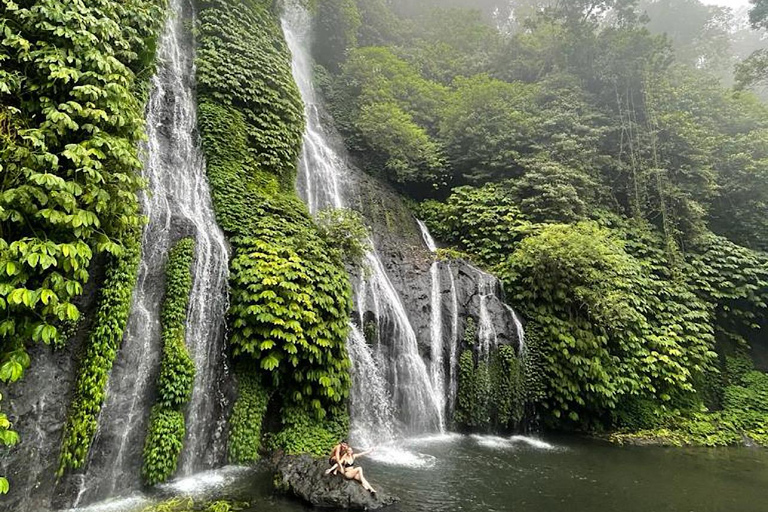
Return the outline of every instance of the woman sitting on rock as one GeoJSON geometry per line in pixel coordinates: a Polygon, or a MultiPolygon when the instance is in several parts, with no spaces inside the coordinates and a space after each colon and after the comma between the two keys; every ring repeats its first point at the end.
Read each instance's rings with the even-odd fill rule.
{"type": "Polygon", "coordinates": [[[364,456],[372,452],[374,450],[370,450],[355,454],[351,447],[347,447],[347,449],[342,453],[340,458],[337,463],[325,472],[326,475],[338,469],[347,480],[354,480],[360,482],[365,490],[367,490],[373,494],[377,493],[365,478],[361,467],[355,467],[356,458],[364,456]]]}

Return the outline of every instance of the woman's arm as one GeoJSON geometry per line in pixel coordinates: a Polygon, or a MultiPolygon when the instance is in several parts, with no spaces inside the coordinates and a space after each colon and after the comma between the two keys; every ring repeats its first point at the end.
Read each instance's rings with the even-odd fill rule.
{"type": "Polygon", "coordinates": [[[327,475],[329,474],[340,467],[339,462],[338,462],[335,464],[330,468],[325,471],[326,476],[327,475]]]}
{"type": "Polygon", "coordinates": [[[361,457],[367,455],[371,453],[376,449],[373,448],[359,453],[354,454],[353,457],[358,458],[356,457],[361,457]]]}

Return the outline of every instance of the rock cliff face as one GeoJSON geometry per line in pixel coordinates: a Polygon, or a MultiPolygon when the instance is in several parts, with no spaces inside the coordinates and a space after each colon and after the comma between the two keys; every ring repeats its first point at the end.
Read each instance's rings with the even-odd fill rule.
{"type": "MultiPolygon", "coordinates": [[[[400,195],[390,187],[379,180],[351,167],[350,172],[357,195],[347,199],[352,208],[361,213],[368,224],[379,255],[394,286],[401,298],[418,339],[422,356],[428,360],[430,351],[431,293],[432,285],[430,269],[435,257],[427,248],[415,217],[400,195]]],[[[441,316],[443,323],[442,330],[445,334],[451,330],[451,319],[450,302],[447,298],[451,291],[446,269],[453,274],[458,301],[459,332],[463,332],[470,316],[477,322],[480,315],[482,290],[480,272],[468,262],[456,260],[441,262],[440,283],[443,311],[441,316]]],[[[518,344],[516,327],[509,311],[503,302],[503,291],[500,284],[493,279],[493,296],[488,298],[485,304],[500,344],[518,344]]],[[[365,311],[355,311],[354,318],[364,318],[375,314],[368,305],[365,311]]]]}
{"type": "Polygon", "coordinates": [[[77,373],[77,361],[84,342],[89,334],[98,298],[99,285],[103,282],[105,269],[101,261],[93,260],[91,270],[91,278],[77,304],[83,315],[83,320],[65,347],[59,349],[35,344],[28,348],[32,363],[23,379],[1,390],[9,409],[9,419],[20,436],[21,443],[2,454],[3,468],[11,484],[10,493],[0,500],[0,511],[41,511],[50,509],[55,487],[63,431],[77,373]]]}
{"type": "Polygon", "coordinates": [[[294,496],[315,507],[337,509],[362,510],[374,510],[382,508],[397,502],[398,498],[387,494],[376,486],[375,481],[371,481],[371,485],[378,491],[374,494],[366,491],[359,482],[347,480],[340,475],[325,475],[324,473],[328,468],[328,461],[324,459],[318,460],[305,455],[303,456],[285,456],[279,459],[276,464],[275,486],[277,490],[294,496]]]}

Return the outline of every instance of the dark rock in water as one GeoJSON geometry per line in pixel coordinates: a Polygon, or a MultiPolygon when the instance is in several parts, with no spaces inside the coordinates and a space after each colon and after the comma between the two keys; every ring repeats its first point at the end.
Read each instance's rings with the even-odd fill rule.
{"type": "Polygon", "coordinates": [[[314,459],[308,455],[300,456],[284,456],[276,461],[276,470],[275,483],[277,489],[282,492],[293,495],[316,507],[357,510],[376,510],[395,503],[400,500],[393,496],[384,494],[372,481],[371,485],[379,492],[373,494],[365,490],[359,482],[348,480],[340,475],[324,475],[325,471],[329,468],[327,459],[314,459]]]}

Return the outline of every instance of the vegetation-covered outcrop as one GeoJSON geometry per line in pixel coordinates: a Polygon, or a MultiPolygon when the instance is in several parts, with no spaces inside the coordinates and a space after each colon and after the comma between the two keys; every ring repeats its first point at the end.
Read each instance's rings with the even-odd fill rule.
{"type": "Polygon", "coordinates": [[[270,444],[294,452],[325,452],[340,433],[332,430],[338,424],[346,424],[346,401],[350,389],[349,362],[345,346],[350,307],[350,287],[339,250],[332,249],[320,235],[306,207],[295,194],[294,184],[304,125],[302,104],[291,74],[290,59],[271,1],[199,0],[198,5],[198,74],[199,124],[217,219],[232,243],[231,273],[230,342],[233,354],[239,361],[237,368],[240,395],[235,406],[229,452],[235,462],[253,461],[258,455],[267,396],[280,415],[280,424],[270,444]]]}
{"type": "MultiPolygon", "coordinates": [[[[767,326],[768,280],[768,185],[762,141],[768,127],[768,109],[751,93],[723,88],[715,47],[721,32],[688,27],[707,41],[693,44],[654,35],[660,30],[648,16],[669,6],[662,2],[518,2],[510,19],[496,18],[496,28],[480,12],[444,8],[440,2],[409,3],[318,0],[318,24],[344,26],[346,30],[320,40],[317,60],[327,68],[317,74],[348,148],[363,166],[421,202],[418,208],[434,235],[503,279],[510,303],[526,317],[530,362],[516,392],[536,403],[547,424],[555,428],[608,429],[678,428],[703,416],[723,425],[722,416],[754,416],[743,402],[712,398],[760,389],[758,371],[735,385],[716,376],[728,374],[723,360],[764,342],[759,332],[767,326]]],[[[493,389],[511,384],[493,376],[500,363],[479,360],[469,350],[461,357],[458,424],[479,429],[506,424],[508,402],[488,399],[493,389]]],[[[702,5],[688,1],[692,16],[715,16],[702,5]]],[[[753,424],[731,422],[731,432],[756,432],[753,424]]],[[[500,2],[471,3],[489,15],[500,2]]]]}
{"type": "Polygon", "coordinates": [[[150,485],[164,482],[175,473],[185,434],[185,421],[183,409],[191,397],[195,378],[195,366],[187,348],[185,338],[185,325],[190,294],[192,287],[192,267],[195,255],[195,241],[190,237],[181,240],[171,249],[166,266],[166,284],[165,297],[161,312],[163,352],[160,370],[157,380],[157,400],[150,416],[149,426],[143,452],[144,461],[142,471],[145,482],[150,485]]]}

